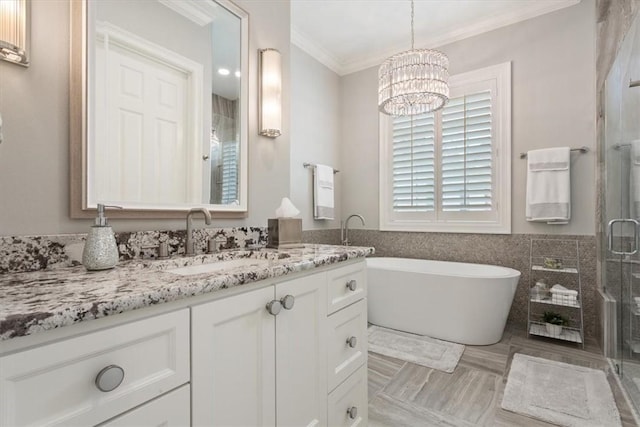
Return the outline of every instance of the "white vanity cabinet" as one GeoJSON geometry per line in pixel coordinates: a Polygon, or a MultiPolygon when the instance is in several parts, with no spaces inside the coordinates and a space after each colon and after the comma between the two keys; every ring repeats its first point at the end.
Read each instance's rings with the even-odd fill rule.
{"type": "Polygon", "coordinates": [[[0,348],[0,427],[49,425],[54,426],[150,427],[155,426],[362,426],[367,424],[367,392],[366,281],[364,259],[295,275],[293,279],[282,277],[232,291],[233,295],[201,296],[127,314],[127,319],[112,317],[89,323],[82,329],[60,331],[54,339],[44,335],[29,344],[0,348]]]}
{"type": "Polygon", "coordinates": [[[193,307],[192,314],[193,368],[192,384],[193,426],[267,426],[276,425],[289,426],[326,425],[327,408],[326,401],[326,273],[318,273],[247,293],[193,307]],[[278,308],[281,300],[283,306],[279,311],[272,308],[273,315],[267,309],[267,304],[275,300],[278,308]]]}

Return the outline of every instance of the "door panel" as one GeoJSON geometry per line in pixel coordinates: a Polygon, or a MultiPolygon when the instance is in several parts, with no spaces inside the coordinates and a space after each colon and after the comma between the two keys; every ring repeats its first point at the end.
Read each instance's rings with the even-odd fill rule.
{"type": "Polygon", "coordinates": [[[326,273],[321,273],[276,285],[276,298],[279,299],[292,294],[295,298],[294,306],[289,310],[283,310],[276,318],[276,326],[277,418],[278,426],[323,426],[327,424],[327,365],[326,346],[327,308],[326,273]]]}

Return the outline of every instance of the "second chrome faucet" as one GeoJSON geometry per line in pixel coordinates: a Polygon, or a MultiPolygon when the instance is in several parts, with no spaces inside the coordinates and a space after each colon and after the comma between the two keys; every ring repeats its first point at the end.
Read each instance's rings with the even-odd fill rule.
{"type": "Polygon", "coordinates": [[[365,225],[365,220],[363,216],[359,214],[353,214],[347,217],[347,219],[343,222],[341,222],[341,241],[342,245],[347,246],[349,246],[351,242],[349,241],[348,236],[348,226],[349,222],[352,217],[356,217],[359,218],[363,226],[365,225]]]}

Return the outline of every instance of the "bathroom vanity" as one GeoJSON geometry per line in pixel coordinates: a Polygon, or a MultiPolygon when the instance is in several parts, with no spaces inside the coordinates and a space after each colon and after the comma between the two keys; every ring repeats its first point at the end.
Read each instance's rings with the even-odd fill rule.
{"type": "Polygon", "coordinates": [[[0,426],[35,425],[169,425],[320,425],[343,426],[367,425],[367,399],[366,278],[364,257],[374,251],[370,248],[306,245],[303,249],[287,250],[235,251],[162,261],[131,261],[105,272],[89,273],[82,267],[3,275],[0,281],[0,426]]]}

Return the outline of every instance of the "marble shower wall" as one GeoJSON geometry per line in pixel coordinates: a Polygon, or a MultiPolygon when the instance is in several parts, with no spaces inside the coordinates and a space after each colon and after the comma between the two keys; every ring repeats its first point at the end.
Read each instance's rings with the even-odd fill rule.
{"type": "MultiPolygon", "coordinates": [[[[14,236],[0,237],[0,274],[9,273],[41,270],[47,268],[54,268],[71,266],[81,264],[82,254],[87,234],[69,234],[67,235],[32,236],[14,236]]],[[[186,235],[185,230],[170,230],[168,231],[148,231],[115,233],[121,261],[135,259],[151,259],[157,256],[157,247],[160,241],[167,241],[170,255],[183,254],[186,235]]],[[[237,228],[200,228],[194,230],[193,235],[196,248],[200,248],[199,252],[203,252],[209,238],[217,238],[221,249],[233,249],[244,248],[254,245],[265,246],[267,241],[267,227],[239,227],[237,228]]]]}
{"type": "Polygon", "coordinates": [[[392,232],[386,232],[370,230],[350,230],[349,235],[354,246],[372,246],[376,248],[375,256],[401,257],[498,265],[512,268],[522,273],[509,316],[508,324],[526,330],[528,305],[528,289],[531,285],[529,275],[531,239],[560,240],[574,239],[578,241],[580,259],[585,337],[596,338],[598,318],[596,308],[597,295],[596,260],[596,244],[594,236],[571,236],[516,234],[508,235],[392,232]]]}

